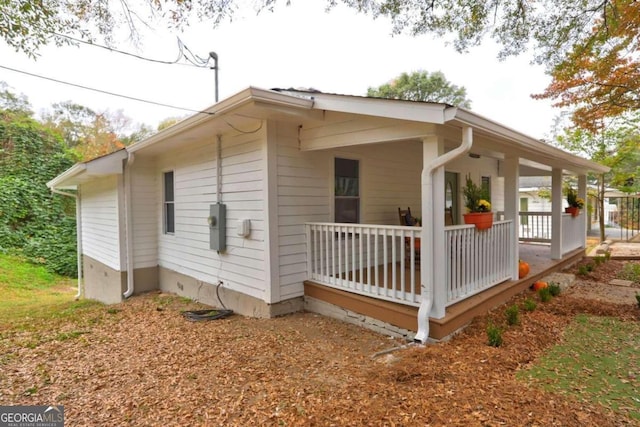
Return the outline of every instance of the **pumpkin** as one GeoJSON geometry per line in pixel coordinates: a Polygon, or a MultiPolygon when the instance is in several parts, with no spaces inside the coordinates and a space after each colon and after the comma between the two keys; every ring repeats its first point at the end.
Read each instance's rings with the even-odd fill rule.
{"type": "Polygon", "coordinates": [[[521,279],[525,277],[529,274],[530,270],[530,267],[528,263],[522,260],[519,260],[519,278],[521,279]]]}
{"type": "Polygon", "coordinates": [[[548,283],[543,281],[539,281],[541,280],[537,281],[532,285],[533,290],[536,292],[542,289],[548,288],[548,283]]]}

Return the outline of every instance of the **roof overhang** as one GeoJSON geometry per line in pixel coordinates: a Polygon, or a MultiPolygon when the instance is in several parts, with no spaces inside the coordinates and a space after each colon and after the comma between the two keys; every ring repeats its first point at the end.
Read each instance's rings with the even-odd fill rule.
{"type": "Polygon", "coordinates": [[[229,127],[223,118],[236,113],[238,121],[244,119],[248,120],[266,118],[265,111],[269,111],[275,114],[282,114],[295,116],[310,112],[315,104],[313,99],[279,93],[275,91],[250,87],[178,123],[126,148],[127,152],[134,153],[141,151],[151,152],[156,151],[167,142],[179,138],[183,143],[210,135],[229,127]]]}
{"type": "Polygon", "coordinates": [[[78,163],[73,166],[47,183],[47,187],[51,189],[65,190],[76,189],[78,185],[93,178],[121,174],[123,173],[123,160],[127,158],[128,154],[124,148],[113,153],[82,163],[78,163]]]}

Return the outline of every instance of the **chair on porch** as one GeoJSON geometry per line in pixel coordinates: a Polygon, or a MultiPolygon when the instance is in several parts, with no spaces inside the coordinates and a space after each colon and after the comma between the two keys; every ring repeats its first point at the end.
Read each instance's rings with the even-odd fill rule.
{"type": "MultiPolygon", "coordinates": [[[[400,225],[405,226],[416,226],[416,219],[412,216],[411,212],[410,207],[405,210],[398,208],[398,213],[400,225]]],[[[408,264],[411,258],[411,237],[405,237],[405,262],[408,264]]],[[[414,241],[415,249],[415,262],[419,264],[420,258],[420,239],[416,238],[414,241]]]]}

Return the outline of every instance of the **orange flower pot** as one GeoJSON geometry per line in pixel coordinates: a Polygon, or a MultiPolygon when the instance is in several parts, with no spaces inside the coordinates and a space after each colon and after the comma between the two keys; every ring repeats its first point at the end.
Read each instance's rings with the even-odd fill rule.
{"type": "Polygon", "coordinates": [[[481,230],[485,230],[491,228],[493,223],[493,212],[474,212],[472,213],[468,213],[463,215],[465,224],[471,224],[475,225],[476,229],[481,230]]]}

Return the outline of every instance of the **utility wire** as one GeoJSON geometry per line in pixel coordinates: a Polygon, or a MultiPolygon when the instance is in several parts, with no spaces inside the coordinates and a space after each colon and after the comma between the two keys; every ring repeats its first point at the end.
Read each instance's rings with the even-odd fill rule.
{"type": "Polygon", "coordinates": [[[179,51],[178,56],[174,61],[169,61],[153,59],[145,57],[106,46],[90,42],[70,36],[54,32],[50,33],[59,37],[66,38],[75,42],[84,44],[89,46],[98,47],[113,52],[151,62],[170,65],[176,65],[189,66],[199,68],[207,68],[209,58],[203,58],[193,54],[183,42],[180,38],[177,39],[179,51]],[[182,57],[190,63],[182,63],[178,62],[182,57]],[[185,50],[189,53],[190,57],[185,54],[185,50]]]}
{"type": "Polygon", "coordinates": [[[215,113],[176,106],[168,104],[143,99],[98,89],[64,81],[40,75],[0,65],[0,68],[34,77],[58,83],[83,89],[123,98],[136,101],[155,105],[175,109],[197,113],[200,113],[210,115],[214,115],[215,113]]]}

